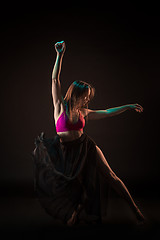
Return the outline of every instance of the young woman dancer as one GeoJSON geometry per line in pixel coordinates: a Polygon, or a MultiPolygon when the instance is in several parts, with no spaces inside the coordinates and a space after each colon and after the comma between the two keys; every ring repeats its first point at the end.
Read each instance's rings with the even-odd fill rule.
{"type": "Polygon", "coordinates": [[[43,132],[35,140],[36,147],[33,152],[35,167],[35,185],[41,204],[50,215],[68,225],[73,225],[82,221],[90,224],[95,223],[102,223],[107,213],[107,196],[108,186],[113,187],[119,195],[121,195],[128,203],[135,214],[138,221],[143,221],[144,217],[135,203],[124,183],[118,178],[109,165],[104,155],[101,150],[96,144],[83,130],[85,124],[85,120],[99,119],[116,115],[130,109],[134,109],[138,112],[142,112],[143,108],[138,104],[130,104],[104,110],[94,110],[88,109],[88,103],[94,96],[95,89],[88,83],[81,81],[74,81],[70,86],[64,99],[61,92],[60,76],[62,60],[66,47],[64,41],[55,43],[55,48],[57,55],[52,75],[52,94],[54,110],[54,118],[57,133],[54,138],[50,139],[45,138],[43,132]]]}

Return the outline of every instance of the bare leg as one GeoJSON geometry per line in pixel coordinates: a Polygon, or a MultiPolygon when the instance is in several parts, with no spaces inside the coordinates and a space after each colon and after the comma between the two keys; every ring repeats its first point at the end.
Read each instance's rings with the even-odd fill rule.
{"type": "Polygon", "coordinates": [[[98,166],[101,172],[104,176],[107,181],[109,182],[119,195],[121,195],[129,204],[134,213],[136,214],[137,220],[142,221],[144,221],[144,217],[136,205],[129,192],[127,188],[124,183],[120,180],[112,170],[109,165],[105,157],[102,152],[98,146],[96,146],[97,150],[98,158],[98,166]]]}

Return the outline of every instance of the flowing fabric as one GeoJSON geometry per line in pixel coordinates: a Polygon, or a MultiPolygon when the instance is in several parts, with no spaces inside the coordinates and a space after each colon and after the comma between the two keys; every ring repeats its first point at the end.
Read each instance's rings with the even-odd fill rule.
{"type": "Polygon", "coordinates": [[[36,138],[35,143],[36,146],[33,152],[35,171],[35,189],[41,204],[48,214],[50,214],[54,219],[58,219],[64,223],[68,223],[71,218],[73,222],[85,222],[90,224],[95,223],[101,223],[103,217],[105,217],[107,213],[108,187],[103,175],[100,173],[97,162],[96,143],[85,133],[79,138],[73,141],[61,143],[59,135],[56,135],[50,139],[45,138],[42,132],[41,135],[36,138]]]}

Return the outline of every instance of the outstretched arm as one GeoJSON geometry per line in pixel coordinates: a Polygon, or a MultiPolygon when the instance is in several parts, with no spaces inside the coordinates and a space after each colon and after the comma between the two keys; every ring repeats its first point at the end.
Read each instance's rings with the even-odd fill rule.
{"type": "Polygon", "coordinates": [[[57,53],[57,55],[53,70],[52,75],[52,94],[54,109],[55,107],[58,112],[60,111],[60,106],[63,101],[63,100],[61,92],[60,75],[61,70],[62,60],[65,50],[65,42],[63,41],[61,42],[57,42],[55,45],[55,49],[57,53]],[[57,110],[56,106],[57,107],[59,108],[57,110]]]}
{"type": "Polygon", "coordinates": [[[86,116],[88,115],[88,119],[91,120],[95,120],[102,119],[102,118],[114,116],[124,112],[127,110],[132,109],[136,110],[138,112],[143,112],[143,107],[141,105],[137,104],[129,104],[125,105],[117,107],[111,108],[104,110],[96,110],[86,109],[82,109],[83,115],[86,116]]]}

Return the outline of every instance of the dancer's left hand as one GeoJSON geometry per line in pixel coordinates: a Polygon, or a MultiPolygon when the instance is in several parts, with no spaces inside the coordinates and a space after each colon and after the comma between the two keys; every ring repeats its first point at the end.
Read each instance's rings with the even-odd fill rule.
{"type": "Polygon", "coordinates": [[[130,104],[130,108],[135,110],[136,111],[140,113],[143,112],[143,107],[140,105],[136,103],[137,104],[130,104]]]}

